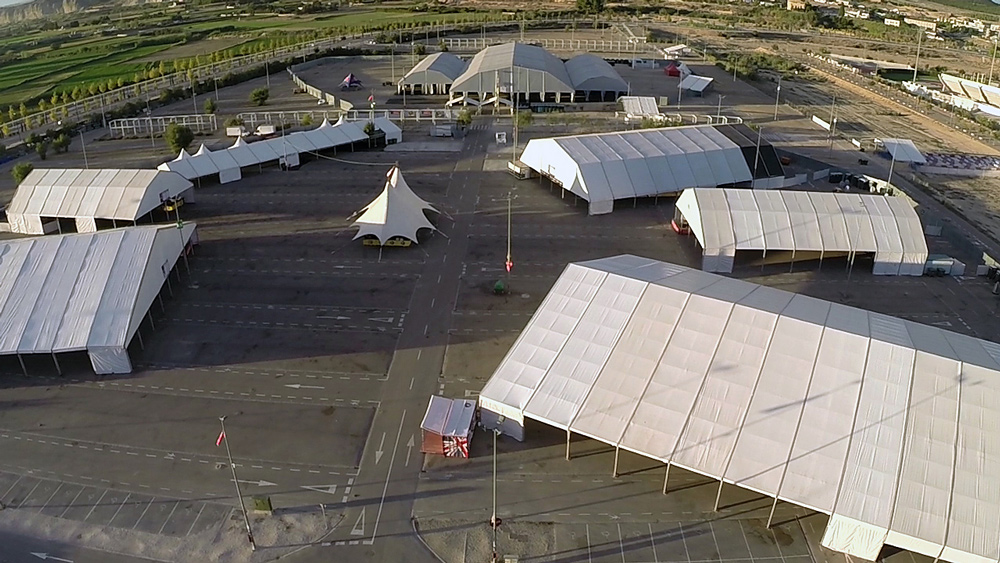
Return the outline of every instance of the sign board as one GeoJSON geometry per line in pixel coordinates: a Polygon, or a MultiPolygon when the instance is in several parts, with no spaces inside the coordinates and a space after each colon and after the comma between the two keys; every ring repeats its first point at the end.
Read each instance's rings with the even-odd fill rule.
{"type": "Polygon", "coordinates": [[[823,120],[814,114],[812,117],[812,121],[819,126],[827,131],[831,131],[831,126],[829,122],[823,120]]]}

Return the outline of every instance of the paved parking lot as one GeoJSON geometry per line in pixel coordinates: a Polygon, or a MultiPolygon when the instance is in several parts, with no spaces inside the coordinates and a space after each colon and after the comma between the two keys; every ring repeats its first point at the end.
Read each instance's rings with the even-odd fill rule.
{"type": "Polygon", "coordinates": [[[226,505],[196,500],[185,500],[143,493],[129,492],[93,485],[78,484],[52,479],[0,471],[0,502],[9,509],[33,512],[56,518],[80,521],[95,525],[180,537],[216,530],[234,509],[226,505]]]}

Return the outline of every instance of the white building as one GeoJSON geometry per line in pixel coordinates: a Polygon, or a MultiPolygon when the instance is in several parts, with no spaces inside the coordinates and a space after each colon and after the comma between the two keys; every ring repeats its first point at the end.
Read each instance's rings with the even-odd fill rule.
{"type": "Polygon", "coordinates": [[[0,245],[3,267],[0,273],[0,355],[23,355],[50,354],[58,370],[57,354],[84,351],[89,354],[94,371],[99,374],[130,373],[132,368],[127,349],[147,312],[184,249],[195,239],[195,224],[189,223],[179,229],[176,225],[129,227],[92,233],[60,235],[3,241],[0,245]]]}
{"type": "Polygon", "coordinates": [[[953,563],[977,563],[1000,560],[1000,408],[1000,345],[943,329],[645,258],[626,255],[568,265],[479,395],[483,425],[522,439],[525,421],[535,421],[608,444],[666,464],[702,474],[732,485],[829,515],[821,545],[856,558],[875,562],[885,544],[953,563]]]}

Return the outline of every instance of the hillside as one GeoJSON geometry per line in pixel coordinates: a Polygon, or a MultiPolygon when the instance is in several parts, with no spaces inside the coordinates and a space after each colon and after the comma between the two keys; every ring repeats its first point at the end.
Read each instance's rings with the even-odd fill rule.
{"type": "Polygon", "coordinates": [[[34,0],[30,2],[0,8],[0,25],[13,23],[33,19],[38,19],[72,13],[92,7],[110,4],[107,0],[34,0]]]}

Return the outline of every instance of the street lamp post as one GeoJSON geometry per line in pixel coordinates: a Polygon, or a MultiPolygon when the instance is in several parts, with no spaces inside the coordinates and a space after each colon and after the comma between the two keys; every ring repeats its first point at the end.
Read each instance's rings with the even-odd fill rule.
{"type": "Polygon", "coordinates": [[[234,463],[231,454],[228,437],[226,436],[225,425],[226,416],[219,417],[222,428],[222,433],[219,440],[225,442],[227,455],[231,470],[234,483],[236,487],[238,498],[244,519],[247,531],[248,539],[252,551],[256,551],[256,546],[246,508],[244,504],[234,463]]]}
{"type": "Polygon", "coordinates": [[[498,417],[496,428],[493,429],[493,485],[492,489],[493,497],[493,509],[490,523],[493,530],[492,545],[492,562],[497,563],[499,560],[499,555],[497,547],[497,532],[500,522],[497,517],[497,438],[500,433],[500,428],[506,419],[502,415],[498,417]]]}
{"type": "Polygon", "coordinates": [[[779,74],[776,92],[775,106],[774,111],[774,120],[777,120],[781,86],[781,75],[779,74]]]}
{"type": "Polygon", "coordinates": [[[893,172],[895,160],[896,160],[896,151],[892,151],[892,158],[886,182],[887,188],[891,186],[891,180],[893,172]]]}
{"type": "Polygon", "coordinates": [[[725,97],[724,95],[719,94],[718,97],[717,115],[716,116],[718,121],[721,117],[721,108],[722,102],[725,97]]]}

